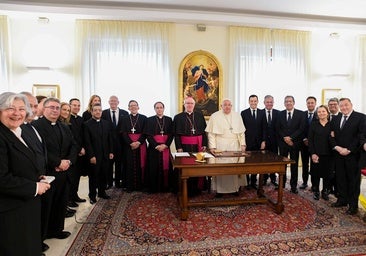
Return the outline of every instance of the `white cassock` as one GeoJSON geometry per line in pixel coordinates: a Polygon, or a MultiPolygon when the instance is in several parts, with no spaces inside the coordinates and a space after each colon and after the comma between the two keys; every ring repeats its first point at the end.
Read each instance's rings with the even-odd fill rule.
{"type": "MultiPolygon", "coordinates": [[[[246,145],[245,140],[245,127],[242,120],[241,116],[236,112],[231,111],[231,114],[226,114],[221,110],[212,114],[205,130],[208,134],[208,145],[210,149],[214,148],[221,151],[241,151],[241,145],[246,145]]],[[[219,176],[213,177],[212,182],[212,189],[219,193],[233,193],[239,191],[240,186],[244,186],[247,184],[245,175],[227,175],[223,176],[219,176]]]]}

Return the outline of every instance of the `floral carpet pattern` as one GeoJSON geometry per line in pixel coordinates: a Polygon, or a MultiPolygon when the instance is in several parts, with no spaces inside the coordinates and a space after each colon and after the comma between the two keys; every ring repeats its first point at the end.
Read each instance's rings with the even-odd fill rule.
{"type": "MultiPolygon", "coordinates": [[[[331,201],[315,201],[311,199],[311,193],[307,191],[294,195],[285,190],[283,200],[286,210],[281,214],[276,214],[267,204],[255,204],[236,206],[212,207],[191,207],[188,221],[180,221],[176,195],[170,194],[148,194],[139,192],[127,193],[114,189],[110,200],[99,200],[78,235],[70,249],[67,255],[199,255],[353,255],[366,253],[366,224],[359,215],[353,216],[344,215],[345,208],[330,208],[331,201]]],[[[246,190],[240,193],[240,197],[253,197],[255,190],[246,190]]],[[[213,194],[202,194],[199,199],[216,200],[213,194]]],[[[276,192],[270,187],[266,187],[267,193],[276,198],[276,192]]]]}

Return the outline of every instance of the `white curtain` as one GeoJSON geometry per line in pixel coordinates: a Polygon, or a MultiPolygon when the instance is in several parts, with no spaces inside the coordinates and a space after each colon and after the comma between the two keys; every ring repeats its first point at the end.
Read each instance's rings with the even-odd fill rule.
{"type": "Polygon", "coordinates": [[[251,94],[255,94],[259,96],[260,108],[265,95],[270,94],[274,96],[277,103],[276,108],[283,109],[283,98],[287,95],[293,95],[296,101],[304,102],[308,92],[308,88],[310,55],[310,33],[302,31],[281,30],[262,28],[236,27],[230,27],[229,31],[230,49],[230,79],[235,89],[229,96],[234,99],[237,109],[243,109],[248,107],[248,98],[251,94]]]}
{"type": "Polygon", "coordinates": [[[77,51],[76,74],[79,86],[75,86],[82,89],[75,95],[81,95],[85,106],[91,94],[98,94],[102,99],[103,108],[109,107],[106,103],[110,95],[117,95],[120,100],[120,107],[126,109],[129,100],[133,99],[138,101],[140,105],[140,111],[144,114],[149,115],[154,114],[153,105],[155,101],[161,101],[165,103],[167,113],[169,115],[171,103],[171,73],[170,62],[173,24],[167,23],[137,22],[113,21],[78,20],[76,24],[77,51]]]}
{"type": "Polygon", "coordinates": [[[10,66],[9,61],[10,61],[9,52],[10,54],[9,45],[8,24],[8,20],[6,16],[0,16],[0,93],[4,92],[9,90],[9,70],[10,66]]]}
{"type": "Polygon", "coordinates": [[[358,45],[358,56],[355,71],[355,82],[356,88],[359,88],[361,92],[359,95],[361,105],[362,109],[358,110],[364,112],[362,113],[366,113],[366,106],[365,102],[366,92],[366,35],[361,35],[363,36],[359,36],[358,45]]]}

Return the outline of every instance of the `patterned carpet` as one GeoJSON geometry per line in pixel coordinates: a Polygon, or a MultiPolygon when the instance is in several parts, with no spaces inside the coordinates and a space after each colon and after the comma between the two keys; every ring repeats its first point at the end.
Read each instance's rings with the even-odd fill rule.
{"type": "MultiPolygon", "coordinates": [[[[364,213],[354,216],[345,215],[345,208],[336,209],[328,207],[334,198],[329,202],[312,200],[310,191],[301,192],[297,195],[291,194],[286,190],[284,194],[285,211],[279,216],[266,204],[259,205],[255,204],[242,206],[214,207],[192,207],[187,221],[180,221],[177,200],[173,194],[157,194],[151,195],[138,192],[128,194],[116,189],[111,190],[112,200],[99,200],[87,221],[95,224],[84,224],[67,255],[204,255],[360,255],[366,252],[366,223],[362,221],[361,217],[364,213]]],[[[251,196],[256,192],[245,190],[240,193],[240,197],[251,196]]],[[[205,199],[217,200],[211,194],[202,194],[205,199]]],[[[275,194],[270,186],[265,188],[275,199],[275,194]]]]}

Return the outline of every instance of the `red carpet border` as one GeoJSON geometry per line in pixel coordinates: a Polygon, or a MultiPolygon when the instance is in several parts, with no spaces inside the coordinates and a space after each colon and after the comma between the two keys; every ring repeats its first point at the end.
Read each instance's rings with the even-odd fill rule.
{"type": "MultiPolygon", "coordinates": [[[[359,216],[348,216],[344,214],[345,208],[337,209],[328,207],[331,202],[315,201],[311,199],[312,194],[308,191],[296,195],[286,192],[284,194],[285,211],[278,216],[268,205],[263,204],[259,205],[255,204],[240,206],[214,207],[191,207],[188,221],[180,221],[176,196],[172,194],[148,194],[137,192],[128,194],[116,189],[112,193],[113,198],[109,200],[99,200],[87,220],[95,225],[85,224],[82,228],[70,249],[67,255],[198,255],[348,255],[366,253],[366,225],[359,216]]],[[[246,190],[240,193],[240,197],[253,196],[255,192],[246,190]]],[[[200,198],[215,200],[212,194],[202,194],[200,198]]],[[[276,192],[268,191],[275,199],[276,192]]],[[[272,190],[271,186],[265,189],[272,190]]]]}

